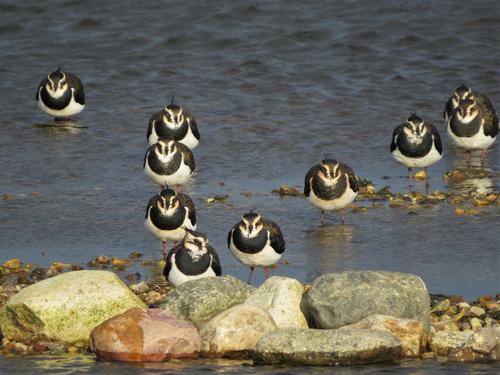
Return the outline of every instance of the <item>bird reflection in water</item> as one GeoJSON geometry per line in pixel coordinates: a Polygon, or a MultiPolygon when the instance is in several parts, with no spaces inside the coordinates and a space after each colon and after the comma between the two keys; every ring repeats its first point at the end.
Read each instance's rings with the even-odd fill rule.
{"type": "MultiPolygon", "coordinates": [[[[451,178],[446,181],[446,187],[451,193],[458,194],[467,194],[474,191],[481,194],[488,194],[494,192],[496,188],[495,180],[497,176],[493,170],[488,166],[488,157],[485,163],[481,165],[481,159],[479,155],[472,155],[469,163],[465,162],[462,158],[455,157],[452,164],[453,166],[453,171],[458,171],[458,178],[451,178]]],[[[454,154],[459,152],[454,150],[454,154]]]]}
{"type": "Polygon", "coordinates": [[[349,225],[342,225],[327,224],[312,228],[305,231],[306,248],[310,253],[307,259],[313,262],[309,266],[310,271],[307,276],[307,280],[311,280],[322,274],[333,272],[339,272],[353,268],[353,241],[356,235],[356,227],[349,225]]]}
{"type": "Polygon", "coordinates": [[[78,124],[79,121],[68,119],[54,121],[53,120],[42,123],[38,123],[34,124],[35,127],[40,128],[45,135],[63,137],[67,136],[74,135],[81,133],[83,129],[87,129],[89,127],[78,124]]]}

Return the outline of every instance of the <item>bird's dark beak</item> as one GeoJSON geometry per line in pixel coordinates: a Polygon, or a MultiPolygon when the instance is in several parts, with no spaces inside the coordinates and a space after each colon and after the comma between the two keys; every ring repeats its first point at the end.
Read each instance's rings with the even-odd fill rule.
{"type": "Polygon", "coordinates": [[[249,225],[248,230],[249,235],[252,233],[253,229],[253,225],[249,225]]]}

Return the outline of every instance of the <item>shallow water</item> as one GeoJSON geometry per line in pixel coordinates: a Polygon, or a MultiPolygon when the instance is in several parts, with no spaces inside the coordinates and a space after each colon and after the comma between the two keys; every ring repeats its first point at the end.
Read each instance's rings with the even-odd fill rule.
{"type": "MultiPolygon", "coordinates": [[[[302,198],[273,196],[270,191],[283,184],[302,186],[304,175],[326,153],[349,164],[359,176],[371,179],[377,188],[389,184],[392,191],[406,191],[406,169],[392,160],[389,150],[391,131],[413,111],[438,126],[444,142],[445,157],[431,169],[431,189],[465,191],[475,188],[484,191],[498,190],[499,142],[490,149],[485,166],[487,177],[471,178],[459,185],[443,185],[443,172],[463,166],[463,153],[450,147],[441,116],[446,100],[456,86],[463,82],[486,94],[500,107],[499,48],[500,3],[422,2],[404,5],[395,1],[365,2],[341,1],[311,5],[296,1],[252,2],[144,2],[138,5],[98,1],[69,1],[23,2],[5,1],[0,4],[0,85],[3,93],[0,104],[0,195],[11,194],[13,200],[0,200],[0,261],[19,256],[23,261],[47,265],[55,261],[83,263],[101,254],[124,257],[133,251],[143,252],[147,258],[159,258],[162,248],[143,228],[145,205],[156,189],[140,170],[146,147],[146,129],[149,116],[163,107],[175,92],[177,102],[195,115],[203,139],[195,152],[198,175],[185,189],[197,204],[199,226],[220,254],[224,272],[245,278],[248,271],[229,255],[226,245],[226,233],[245,211],[253,207],[280,224],[287,242],[285,257],[290,265],[280,265],[272,274],[287,275],[309,282],[322,273],[352,269],[380,269],[420,274],[430,291],[474,298],[482,294],[500,292],[500,258],[498,254],[498,207],[480,208],[477,216],[456,217],[452,206],[445,203],[408,214],[408,209],[386,207],[362,213],[347,212],[345,226],[339,225],[338,214],[330,214],[324,227],[319,226],[319,212],[302,198]],[[87,106],[75,126],[56,126],[37,108],[33,95],[40,80],[59,65],[79,75],[86,87],[87,106]],[[226,203],[206,203],[207,198],[214,195],[229,195],[226,203]],[[249,191],[257,194],[249,198],[241,194],[249,191]]],[[[82,371],[133,371],[128,366],[93,364],[76,362],[82,371]]],[[[0,367],[20,372],[27,371],[25,360],[0,359],[0,367]]],[[[430,365],[437,371],[448,371],[445,365],[430,365]]],[[[480,169],[476,155],[470,168],[480,169]]],[[[398,373],[408,371],[400,367],[389,368],[398,373]]],[[[258,285],[263,277],[260,273],[255,280],[258,285]]],[[[29,361],[42,367],[37,358],[29,361]]]]}

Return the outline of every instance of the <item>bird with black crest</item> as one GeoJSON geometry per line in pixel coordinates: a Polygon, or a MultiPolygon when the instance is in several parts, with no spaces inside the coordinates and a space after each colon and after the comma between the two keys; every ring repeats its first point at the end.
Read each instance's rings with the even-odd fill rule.
{"type": "Polygon", "coordinates": [[[35,98],[40,109],[57,120],[64,119],[69,119],[83,110],[85,106],[85,102],[84,87],[80,79],[74,74],[67,72],[63,72],[60,67],[55,71],[42,80],[37,89],[35,98]]]}
{"type": "Polygon", "coordinates": [[[269,276],[269,267],[276,263],[282,256],[285,250],[285,242],[280,227],[274,222],[264,218],[259,214],[252,210],[248,213],[242,215],[241,221],[235,224],[228,234],[227,241],[228,247],[236,259],[243,264],[250,267],[250,272],[248,282],[250,285],[252,275],[255,267],[260,267],[264,268],[264,276],[266,280],[269,276]]]}
{"type": "Polygon", "coordinates": [[[167,186],[159,193],[154,195],[147,204],[144,224],[145,228],[157,238],[162,241],[164,257],[168,252],[168,241],[174,241],[174,243],[180,241],[185,237],[187,230],[196,230],[197,225],[195,205],[190,197],[186,194],[174,191],[167,186]]]}
{"type": "Polygon", "coordinates": [[[447,123],[447,132],[454,145],[465,150],[466,163],[470,161],[470,151],[481,150],[481,162],[484,162],[487,149],[493,145],[499,132],[499,121],[498,116],[491,102],[487,96],[469,89],[470,93],[465,99],[459,100],[457,105],[447,123]]]}
{"type": "Polygon", "coordinates": [[[174,96],[172,96],[171,103],[162,110],[153,114],[149,121],[147,133],[147,139],[149,144],[151,145],[157,142],[159,138],[166,137],[184,144],[191,149],[193,149],[199,144],[200,136],[195,118],[180,106],[174,103],[174,96]]]}
{"type": "Polygon", "coordinates": [[[425,182],[426,194],[429,194],[429,186],[428,167],[441,160],[443,153],[442,143],[439,133],[434,125],[426,122],[414,113],[412,113],[405,123],[398,125],[393,131],[390,149],[394,159],[408,168],[408,188],[411,193],[412,187],[412,168],[424,168],[425,172],[425,182]]]}
{"type": "Polygon", "coordinates": [[[341,224],[344,224],[344,210],[357,196],[359,189],[355,174],[349,166],[341,162],[334,159],[330,159],[326,153],[322,161],[310,168],[305,177],[304,188],[304,194],[312,204],[321,209],[321,225],[324,225],[324,215],[325,211],[340,210],[341,224]]]}
{"type": "Polygon", "coordinates": [[[170,138],[160,138],[157,142],[148,148],[144,157],[143,168],[146,175],[150,178],[152,182],[160,186],[161,189],[169,185],[176,186],[179,192],[182,185],[186,183],[193,175],[195,168],[195,160],[192,151],[185,145],[170,138]]]}
{"type": "Polygon", "coordinates": [[[164,270],[164,276],[172,285],[176,287],[187,281],[214,276],[221,276],[222,272],[220,261],[217,253],[213,247],[209,245],[207,236],[203,233],[191,230],[186,228],[186,233],[181,243],[180,243],[169,252],[164,270]]]}

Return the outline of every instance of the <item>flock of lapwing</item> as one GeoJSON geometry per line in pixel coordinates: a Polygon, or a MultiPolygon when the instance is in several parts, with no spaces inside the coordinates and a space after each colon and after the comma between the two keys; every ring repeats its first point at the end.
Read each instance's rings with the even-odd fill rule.
{"type": "MultiPolygon", "coordinates": [[[[188,280],[221,275],[222,271],[219,258],[214,248],[209,245],[207,236],[197,230],[196,209],[191,197],[181,191],[182,186],[191,178],[195,170],[195,160],[192,150],[199,144],[200,136],[194,116],[175,103],[173,97],[171,103],[151,117],[147,132],[148,147],[144,159],[143,168],[146,175],[160,188],[160,192],[152,197],[147,204],[144,227],[163,243],[163,252],[167,259],[163,275],[176,287],[188,280]],[[168,241],[172,241],[175,245],[169,250],[168,241]]],[[[499,131],[499,121],[491,101],[485,96],[462,84],[452,94],[445,106],[444,115],[448,135],[455,145],[466,150],[466,161],[473,150],[481,150],[481,161],[485,156],[485,151],[493,144],[499,131]]],[[[249,284],[255,267],[262,267],[267,280],[270,267],[280,259],[285,250],[285,242],[278,224],[252,211],[242,215],[241,220],[232,227],[227,236],[227,246],[238,261],[250,267],[249,284]]],[[[342,162],[326,157],[313,167],[305,175],[304,194],[310,202],[321,210],[321,224],[325,211],[339,210],[344,224],[344,208],[354,201],[359,190],[355,174],[349,166],[342,162]]],[[[427,168],[442,158],[443,150],[440,135],[437,128],[413,113],[406,121],[394,129],[390,148],[394,159],[408,168],[410,192],[412,187],[412,168],[424,168],[426,172],[426,193],[429,187],[427,168]]],[[[39,85],[36,96],[39,107],[46,113],[56,119],[69,118],[81,112],[85,106],[84,86],[77,76],[59,69],[47,75],[39,85]]]]}

